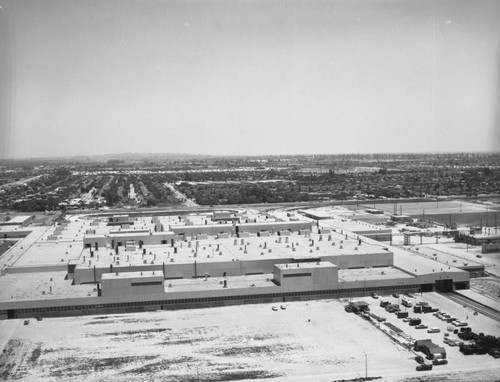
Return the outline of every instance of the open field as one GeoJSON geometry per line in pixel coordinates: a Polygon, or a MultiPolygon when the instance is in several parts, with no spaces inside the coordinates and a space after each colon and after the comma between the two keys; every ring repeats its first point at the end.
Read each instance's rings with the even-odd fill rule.
{"type": "MultiPolygon", "coordinates": [[[[365,377],[365,352],[369,375],[391,381],[410,380],[429,381],[442,380],[443,374],[450,376],[468,375],[468,381],[494,381],[500,373],[500,363],[489,355],[464,357],[455,347],[449,354],[449,365],[440,366],[422,374],[415,371],[414,353],[393,341],[373,324],[353,314],[346,313],[341,302],[333,300],[286,303],[286,310],[273,311],[270,304],[248,305],[219,308],[117,315],[45,319],[41,321],[31,320],[28,326],[21,320],[0,321],[0,346],[5,350],[0,357],[0,374],[3,379],[14,379],[30,381],[82,380],[93,381],[147,381],[151,380],[172,381],[266,380],[327,381],[365,377]]],[[[462,307],[436,294],[430,294],[429,299],[433,306],[440,306],[453,314],[459,314],[462,307]]],[[[486,317],[476,316],[474,324],[486,333],[499,335],[500,325],[486,317]]],[[[368,298],[373,310],[377,311],[379,301],[368,298]]],[[[422,333],[423,338],[428,338],[427,333],[422,333]]]]}
{"type": "MultiPolygon", "coordinates": [[[[430,201],[428,202],[423,202],[395,203],[397,207],[397,213],[400,213],[408,215],[422,215],[423,211],[426,214],[438,214],[473,213],[500,211],[500,205],[492,204],[483,204],[460,201],[430,201]]],[[[366,204],[366,208],[372,208],[382,210],[390,213],[394,212],[394,203],[377,203],[373,204],[366,204]]]]}
{"type": "Polygon", "coordinates": [[[397,212],[417,218],[431,219],[433,221],[442,224],[448,224],[455,223],[459,226],[478,226],[480,225],[490,227],[500,223],[500,205],[493,203],[483,204],[460,201],[435,201],[431,202],[390,203],[376,204],[363,204],[364,207],[378,209],[388,213],[394,213],[394,204],[397,208],[397,212]]]}

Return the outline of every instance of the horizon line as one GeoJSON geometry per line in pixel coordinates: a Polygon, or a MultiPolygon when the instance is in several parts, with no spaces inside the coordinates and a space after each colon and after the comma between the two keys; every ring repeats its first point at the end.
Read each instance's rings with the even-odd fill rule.
{"type": "Polygon", "coordinates": [[[41,160],[71,160],[86,159],[113,156],[124,156],[128,155],[139,156],[173,156],[196,157],[225,158],[242,158],[281,157],[293,157],[336,156],[355,156],[386,155],[457,155],[472,154],[491,155],[500,154],[500,151],[490,150],[478,151],[448,151],[410,152],[361,152],[339,153],[317,153],[273,154],[215,154],[193,153],[159,152],[152,153],[138,152],[104,153],[106,154],[87,154],[53,156],[35,157],[22,157],[0,158],[0,162],[5,161],[18,161],[41,160]]]}

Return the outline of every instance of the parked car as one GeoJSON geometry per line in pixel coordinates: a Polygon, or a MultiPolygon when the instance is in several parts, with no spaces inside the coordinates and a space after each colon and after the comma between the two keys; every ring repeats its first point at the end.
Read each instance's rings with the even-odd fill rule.
{"type": "Polygon", "coordinates": [[[494,358],[500,358],[500,349],[496,348],[493,348],[489,350],[488,353],[490,355],[494,358]]]}
{"type": "Polygon", "coordinates": [[[421,356],[416,356],[415,358],[416,362],[418,362],[420,364],[424,364],[425,362],[424,358],[421,356]]]}
{"type": "Polygon", "coordinates": [[[440,329],[436,327],[432,327],[428,329],[427,332],[430,333],[439,333],[440,331],[440,329]]]}
{"type": "Polygon", "coordinates": [[[372,298],[377,299],[379,298],[378,294],[374,292],[371,294],[372,298]]]}
{"type": "Polygon", "coordinates": [[[391,295],[395,298],[399,298],[399,294],[398,293],[394,293],[391,295]]]}
{"type": "Polygon", "coordinates": [[[418,324],[420,325],[416,325],[415,328],[418,329],[424,329],[428,328],[428,326],[423,324],[418,324]]]}
{"type": "Polygon", "coordinates": [[[416,368],[417,371],[432,370],[433,366],[432,364],[427,364],[423,363],[425,364],[418,365],[416,368]]]}
{"type": "Polygon", "coordinates": [[[434,365],[444,365],[448,363],[449,362],[445,359],[434,359],[432,363],[434,365]]]}
{"type": "Polygon", "coordinates": [[[29,320],[25,320],[24,323],[24,325],[29,325],[30,321],[29,320]]]}

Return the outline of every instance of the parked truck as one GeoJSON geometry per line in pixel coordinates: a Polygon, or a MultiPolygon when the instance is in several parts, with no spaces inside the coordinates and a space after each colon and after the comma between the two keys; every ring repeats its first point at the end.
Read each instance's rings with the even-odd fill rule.
{"type": "Polygon", "coordinates": [[[412,326],[416,326],[421,324],[421,319],[417,318],[411,318],[409,322],[409,325],[412,326]]]}
{"type": "Polygon", "coordinates": [[[408,298],[404,297],[401,300],[401,304],[406,307],[412,307],[413,305],[413,304],[408,298]]]}
{"type": "Polygon", "coordinates": [[[397,312],[397,317],[398,319],[405,318],[409,316],[409,313],[407,312],[397,312]]]}

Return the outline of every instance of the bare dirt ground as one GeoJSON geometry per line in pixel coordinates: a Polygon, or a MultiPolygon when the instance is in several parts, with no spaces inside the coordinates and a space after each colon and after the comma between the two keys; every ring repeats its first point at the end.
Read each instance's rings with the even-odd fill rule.
{"type": "Polygon", "coordinates": [[[434,368],[431,372],[416,372],[413,352],[394,342],[371,323],[353,314],[345,313],[342,302],[335,300],[315,301],[286,303],[286,310],[272,310],[270,304],[234,306],[219,308],[176,311],[45,319],[41,322],[31,319],[29,325],[23,325],[23,320],[0,321],[0,348],[4,349],[0,357],[0,379],[31,381],[59,381],[74,380],[97,381],[217,381],[243,380],[304,381],[337,381],[364,377],[367,365],[368,375],[386,381],[494,381],[500,379],[500,362],[487,355],[480,356],[462,366],[459,362],[434,368]]]}

